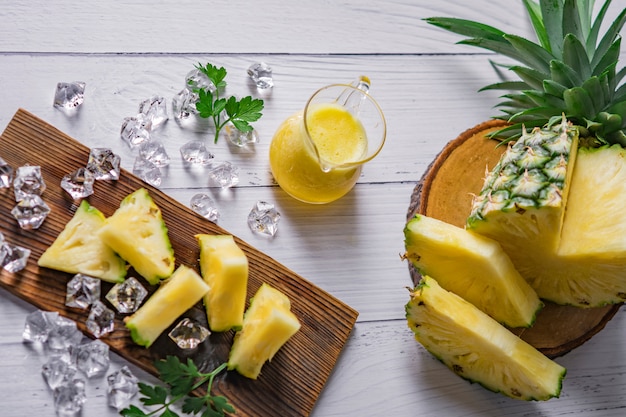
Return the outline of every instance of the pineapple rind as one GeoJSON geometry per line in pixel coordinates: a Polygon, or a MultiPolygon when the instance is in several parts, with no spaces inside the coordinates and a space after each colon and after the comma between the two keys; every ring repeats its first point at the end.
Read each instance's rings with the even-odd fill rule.
{"type": "Polygon", "coordinates": [[[97,208],[90,205],[87,201],[83,200],[77,209],[74,215],[59,234],[55,240],[44,252],[37,261],[39,266],[74,274],[80,273],[114,283],[123,282],[127,272],[126,262],[121,258],[103,242],[99,239],[97,232],[105,224],[105,217],[97,208]]]}
{"type": "Polygon", "coordinates": [[[140,188],[123,199],[119,207],[113,215],[106,219],[105,225],[99,230],[99,237],[125,260],[142,276],[151,284],[155,285],[161,280],[167,278],[173,273],[175,265],[174,252],[168,235],[168,231],[160,211],[145,188],[140,188]]]}
{"type": "Polygon", "coordinates": [[[471,382],[478,383],[491,391],[498,392],[515,399],[544,401],[560,395],[563,379],[566,373],[566,369],[548,358],[470,303],[453,293],[447,291],[440,286],[435,279],[425,276],[417,287],[412,291],[410,300],[406,305],[406,316],[409,328],[414,332],[416,340],[457,375],[471,382]]]}
{"type": "Polygon", "coordinates": [[[161,283],[161,285],[135,313],[125,318],[125,325],[129,330],[133,341],[140,345],[148,347],[180,316],[194,305],[200,301],[209,288],[196,271],[181,264],[169,279],[161,283]]]}
{"type": "Polygon", "coordinates": [[[496,241],[433,218],[421,215],[417,215],[407,223],[404,231],[406,251],[405,257],[409,259],[422,275],[427,275],[436,278],[442,287],[457,294],[500,322],[510,327],[528,327],[533,324],[537,313],[542,308],[542,303],[535,292],[514,267],[512,262],[496,241]]]}
{"type": "Polygon", "coordinates": [[[286,295],[264,282],[251,300],[249,308],[245,313],[242,329],[235,334],[228,361],[228,369],[233,370],[250,379],[257,379],[265,362],[270,361],[282,346],[300,329],[301,325],[298,319],[290,310],[290,301],[286,295]]]}
{"type": "Polygon", "coordinates": [[[212,331],[220,332],[232,329],[238,330],[242,327],[247,293],[248,273],[248,261],[246,255],[236,243],[232,235],[217,235],[199,234],[195,236],[199,243],[200,249],[200,268],[202,276],[210,289],[204,297],[204,302],[207,313],[209,326],[212,331]]]}

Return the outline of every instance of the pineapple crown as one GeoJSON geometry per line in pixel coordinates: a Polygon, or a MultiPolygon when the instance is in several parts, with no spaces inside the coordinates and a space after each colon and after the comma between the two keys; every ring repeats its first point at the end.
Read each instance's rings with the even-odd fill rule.
{"type": "Polygon", "coordinates": [[[602,22],[612,0],[606,0],[593,19],[594,0],[586,0],[522,0],[539,43],[534,42],[519,36],[508,34],[491,26],[463,19],[440,17],[426,18],[426,22],[469,38],[458,43],[483,48],[517,61],[520,65],[494,64],[506,68],[518,76],[519,80],[498,82],[484,87],[480,90],[505,90],[510,92],[501,96],[505,100],[495,105],[505,114],[494,117],[510,121],[510,125],[493,133],[494,137],[507,141],[516,139],[521,135],[522,126],[535,127],[553,123],[564,115],[581,130],[582,136],[593,135],[602,143],[626,145],[626,84],[621,83],[626,75],[626,67],[617,70],[621,41],[620,32],[626,20],[626,8],[621,12],[604,33],[600,33],[602,22]]]}

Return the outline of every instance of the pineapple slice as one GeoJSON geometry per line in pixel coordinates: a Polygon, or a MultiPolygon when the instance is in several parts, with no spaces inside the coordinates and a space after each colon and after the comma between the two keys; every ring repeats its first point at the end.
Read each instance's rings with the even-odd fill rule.
{"type": "Polygon", "coordinates": [[[72,218],[50,246],[46,249],[38,260],[38,265],[40,266],[75,274],[79,273],[99,278],[106,281],[115,283],[124,281],[127,271],[126,262],[98,238],[98,230],[105,224],[105,216],[96,208],[90,205],[87,201],[83,200],[72,218]]]}
{"type": "Polygon", "coordinates": [[[471,304],[460,297],[441,288],[435,279],[425,276],[420,283],[411,293],[411,298],[406,307],[406,314],[408,325],[414,333],[417,340],[432,354],[440,360],[457,375],[472,382],[476,382],[495,392],[499,392],[514,399],[527,400],[546,400],[560,395],[563,379],[566,373],[566,369],[548,358],[471,304]]]}
{"type": "Polygon", "coordinates": [[[435,278],[441,286],[467,300],[499,322],[511,327],[528,327],[532,325],[542,304],[535,292],[514,267],[512,262],[496,241],[433,218],[417,215],[408,222],[404,230],[406,250],[405,257],[409,259],[422,275],[428,275],[435,278]]]}
{"type": "Polygon", "coordinates": [[[242,326],[246,300],[248,277],[248,261],[246,255],[236,243],[232,235],[219,235],[197,234],[196,237],[200,246],[200,266],[202,275],[210,290],[204,297],[204,302],[206,309],[210,329],[217,332],[226,331],[232,328],[239,330],[242,326]]]}
{"type": "Polygon", "coordinates": [[[131,337],[135,343],[147,347],[151,346],[164,330],[170,326],[175,320],[199,301],[200,301],[209,288],[196,271],[181,264],[168,280],[164,281],[151,297],[135,313],[125,318],[125,325],[130,331],[131,337]]]}
{"type": "Polygon", "coordinates": [[[104,225],[99,232],[99,236],[103,241],[123,258],[142,276],[151,284],[155,284],[171,275],[175,268],[174,254],[168,234],[167,228],[162,218],[161,212],[154,202],[145,188],[140,188],[123,199],[115,213],[107,219],[104,225]]]}
{"type": "Polygon", "coordinates": [[[256,380],[265,362],[270,361],[279,349],[300,329],[301,325],[297,318],[290,310],[290,302],[287,296],[264,282],[251,300],[251,304],[245,314],[242,329],[236,333],[230,353],[228,363],[228,370],[236,369],[241,375],[256,380]]]}

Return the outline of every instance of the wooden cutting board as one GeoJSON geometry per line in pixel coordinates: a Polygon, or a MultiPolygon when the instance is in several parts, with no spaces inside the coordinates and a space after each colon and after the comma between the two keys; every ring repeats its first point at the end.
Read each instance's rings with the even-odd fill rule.
{"type": "MultiPolygon", "coordinates": [[[[216,378],[214,392],[228,397],[237,410],[237,416],[304,416],[309,415],[337,360],[357,319],[358,312],[237,237],[236,241],[248,256],[250,272],[248,290],[249,299],[264,281],[284,292],[292,302],[292,309],[302,324],[301,330],[264,366],[261,376],[255,381],[242,377],[232,370],[216,378]]],[[[30,231],[21,230],[10,212],[15,205],[13,189],[0,189],[0,229],[8,242],[32,249],[32,253],[25,269],[16,274],[0,271],[0,286],[41,309],[53,311],[76,321],[80,329],[89,336],[85,324],[87,312],[65,307],[66,284],[73,275],[38,267],[37,260],[41,254],[53,241],[73,215],[76,205],[60,185],[61,177],[87,164],[89,149],[52,126],[24,110],[19,109],[0,138],[0,156],[14,168],[27,164],[40,166],[47,186],[42,198],[51,208],[51,213],[39,229],[30,231]]],[[[87,201],[108,216],[114,212],[123,197],[141,187],[147,188],[157,205],[161,208],[178,264],[184,264],[198,270],[199,248],[194,236],[199,233],[224,234],[229,233],[128,172],[123,170],[119,181],[96,181],[95,192],[87,201]]],[[[211,370],[227,360],[234,332],[215,333],[195,351],[188,353],[179,349],[167,336],[169,329],[148,349],[134,344],[123,324],[123,316],[117,314],[114,332],[101,338],[111,349],[138,366],[156,375],[154,361],[171,353],[183,358],[189,356],[204,370],[211,370]]],[[[184,315],[206,323],[204,308],[199,304],[184,315]]],[[[112,285],[103,282],[102,299],[112,285]]]]}
{"type": "MultiPolygon", "coordinates": [[[[478,194],[482,187],[486,169],[491,169],[499,159],[506,147],[496,147],[497,142],[486,137],[490,132],[506,125],[502,120],[492,120],[478,125],[464,132],[456,139],[448,143],[428,168],[414,189],[407,215],[407,221],[417,213],[442,220],[462,228],[471,210],[472,194],[478,194]]],[[[560,356],[579,346],[601,330],[620,308],[621,304],[602,307],[585,309],[568,306],[559,306],[548,302],[539,314],[533,327],[526,329],[512,329],[512,331],[551,358],[560,356]]],[[[419,273],[410,265],[410,274],[415,284],[421,279],[419,273]]]]}

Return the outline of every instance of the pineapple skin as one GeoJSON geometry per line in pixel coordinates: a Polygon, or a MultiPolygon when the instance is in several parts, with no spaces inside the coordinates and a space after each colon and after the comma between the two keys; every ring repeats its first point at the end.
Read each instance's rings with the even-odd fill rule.
{"type": "Polygon", "coordinates": [[[247,257],[236,243],[232,235],[217,235],[199,234],[195,236],[199,243],[200,249],[200,269],[204,280],[210,289],[204,297],[204,302],[207,313],[209,326],[212,331],[221,332],[233,329],[238,330],[242,327],[246,301],[249,269],[247,257]]]}
{"type": "Polygon", "coordinates": [[[126,262],[98,238],[98,230],[105,224],[105,216],[95,207],[90,205],[87,201],[83,200],[70,220],[54,241],[44,252],[37,261],[39,266],[74,274],[79,273],[98,278],[109,282],[116,283],[124,281],[127,271],[126,262]]]}
{"type": "Polygon", "coordinates": [[[161,285],[155,292],[135,313],[125,318],[125,326],[129,329],[132,339],[136,344],[148,347],[179,317],[193,306],[200,301],[209,288],[196,271],[186,266],[180,265],[169,279],[161,283],[161,285]]]}
{"type": "Polygon", "coordinates": [[[562,388],[562,381],[566,374],[566,369],[548,358],[470,303],[453,293],[447,291],[440,286],[435,279],[425,276],[417,287],[410,292],[410,300],[405,307],[408,326],[413,332],[417,341],[428,351],[457,375],[473,383],[477,383],[494,392],[516,399],[530,401],[543,401],[559,396],[562,388]]]}
{"type": "Polygon", "coordinates": [[[496,166],[487,176],[483,190],[474,201],[472,211],[467,221],[467,228],[498,241],[514,263],[516,268],[535,290],[540,298],[559,304],[581,307],[597,307],[626,301],[626,223],[620,222],[626,193],[626,154],[619,145],[579,149],[575,129],[562,122],[560,126],[524,133],[521,139],[506,152],[496,166]],[[544,180],[526,188],[537,192],[524,195],[516,194],[520,176],[537,169],[542,171],[544,180]],[[546,153],[545,148],[563,150],[544,162],[539,156],[546,153]],[[529,158],[530,153],[538,161],[539,169],[534,165],[527,167],[519,162],[529,158]]]}
{"type": "Polygon", "coordinates": [[[498,321],[510,327],[529,327],[534,323],[537,313],[543,305],[536,293],[517,271],[507,255],[496,241],[472,232],[423,215],[417,215],[407,223],[404,231],[406,251],[405,255],[422,275],[428,275],[435,278],[442,287],[462,297],[498,321]]]}
{"type": "Polygon", "coordinates": [[[255,380],[257,379],[265,362],[270,361],[282,346],[300,329],[301,325],[298,319],[290,310],[290,301],[286,295],[264,282],[250,301],[250,305],[244,316],[242,329],[235,334],[228,361],[228,370],[235,370],[243,376],[255,380]]]}
{"type": "Polygon", "coordinates": [[[104,225],[99,232],[99,237],[125,260],[142,276],[152,285],[158,284],[160,280],[167,278],[173,273],[175,265],[174,253],[168,235],[168,231],[160,211],[145,188],[140,188],[123,199],[115,213],[107,219],[104,225]]]}

